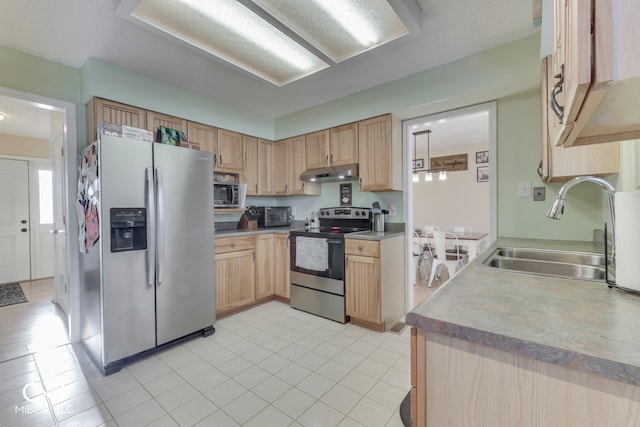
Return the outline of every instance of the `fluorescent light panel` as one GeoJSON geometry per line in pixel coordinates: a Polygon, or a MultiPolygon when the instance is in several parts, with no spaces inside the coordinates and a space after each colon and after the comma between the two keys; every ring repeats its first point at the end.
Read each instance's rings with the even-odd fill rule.
{"type": "Polygon", "coordinates": [[[242,0],[258,13],[257,14],[237,0],[139,0],[136,6],[130,8],[132,17],[171,36],[181,40],[278,86],[282,86],[329,67],[328,61],[340,62],[408,34],[408,29],[387,0],[242,0]],[[276,20],[305,41],[315,54],[270,23],[276,20]]]}
{"type": "Polygon", "coordinates": [[[207,52],[279,86],[289,83],[330,66],[256,14],[235,0],[217,0],[213,1],[193,0],[141,0],[133,11],[132,16],[168,34],[207,52]]]}
{"type": "Polygon", "coordinates": [[[336,62],[340,62],[405,35],[410,32],[386,0],[306,0],[302,1],[280,0],[251,0],[280,21],[324,54],[336,62]]]}

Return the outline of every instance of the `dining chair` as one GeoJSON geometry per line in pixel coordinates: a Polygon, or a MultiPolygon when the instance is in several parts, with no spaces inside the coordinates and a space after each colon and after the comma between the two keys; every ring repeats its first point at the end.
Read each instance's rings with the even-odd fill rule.
{"type": "Polygon", "coordinates": [[[412,262],[412,267],[411,271],[413,272],[413,285],[416,286],[416,275],[419,267],[421,252],[420,242],[416,239],[420,237],[417,231],[413,232],[412,255],[413,255],[412,262]]]}
{"type": "Polygon", "coordinates": [[[448,273],[449,278],[453,277],[465,264],[465,259],[464,255],[460,253],[460,246],[458,243],[458,238],[455,233],[443,231],[434,231],[429,233],[433,238],[433,251],[429,245],[425,246],[431,254],[432,258],[431,272],[428,285],[430,288],[435,280],[439,280],[442,276],[444,267],[448,273]],[[447,254],[446,245],[446,241],[447,237],[454,240],[455,252],[447,254]]]}

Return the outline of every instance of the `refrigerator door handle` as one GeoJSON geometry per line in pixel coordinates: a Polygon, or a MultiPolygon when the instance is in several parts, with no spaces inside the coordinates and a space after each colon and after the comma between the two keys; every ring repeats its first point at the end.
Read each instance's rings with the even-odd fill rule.
{"type": "Polygon", "coordinates": [[[146,276],[147,286],[150,287],[154,285],[155,275],[155,243],[156,237],[155,233],[156,227],[155,200],[154,179],[152,166],[145,169],[145,197],[147,212],[147,229],[148,243],[145,256],[146,266],[146,276]]]}
{"type": "Polygon", "coordinates": [[[164,242],[164,193],[162,168],[155,168],[156,190],[156,206],[157,220],[156,235],[157,255],[156,259],[157,281],[157,285],[161,285],[164,280],[164,257],[165,253],[164,242]]]}

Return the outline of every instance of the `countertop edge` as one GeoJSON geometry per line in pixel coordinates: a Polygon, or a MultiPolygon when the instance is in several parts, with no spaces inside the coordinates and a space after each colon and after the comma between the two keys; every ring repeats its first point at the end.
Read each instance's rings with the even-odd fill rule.
{"type": "Polygon", "coordinates": [[[406,324],[428,331],[494,348],[498,350],[565,367],[604,377],[613,380],[623,382],[640,387],[640,367],[571,351],[487,331],[434,319],[430,319],[418,314],[411,312],[406,315],[406,324]]]}
{"type": "Polygon", "coordinates": [[[357,232],[345,234],[345,239],[349,239],[370,240],[377,241],[405,235],[404,231],[387,231],[383,232],[371,231],[364,231],[360,232],[357,232]]]}
{"type": "Polygon", "coordinates": [[[220,238],[235,237],[251,235],[270,234],[288,234],[296,229],[277,229],[272,229],[246,230],[219,230],[214,233],[215,238],[220,238]]]}

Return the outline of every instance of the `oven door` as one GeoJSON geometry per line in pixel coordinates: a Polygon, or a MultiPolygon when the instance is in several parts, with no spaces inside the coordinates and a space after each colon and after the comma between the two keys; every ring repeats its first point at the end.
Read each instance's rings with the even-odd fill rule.
{"type": "MultiPolygon", "coordinates": [[[[328,269],[325,271],[319,271],[307,269],[296,265],[296,239],[300,236],[291,235],[290,250],[290,271],[333,279],[343,281],[344,279],[344,268],[345,264],[344,249],[344,239],[334,238],[327,238],[328,258],[328,269]]],[[[322,238],[320,237],[312,237],[315,238],[322,238]]]]}

